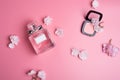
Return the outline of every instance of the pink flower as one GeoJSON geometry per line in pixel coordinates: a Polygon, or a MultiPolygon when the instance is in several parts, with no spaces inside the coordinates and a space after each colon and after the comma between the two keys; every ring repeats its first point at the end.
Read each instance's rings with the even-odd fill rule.
{"type": "Polygon", "coordinates": [[[108,50],[109,56],[113,57],[117,55],[119,51],[119,48],[115,46],[111,45],[112,46],[109,46],[108,50]]]}
{"type": "Polygon", "coordinates": [[[102,44],[102,50],[103,52],[108,54],[109,56],[113,57],[117,55],[119,51],[119,48],[111,44],[111,40],[110,39],[109,43],[102,44]]]}

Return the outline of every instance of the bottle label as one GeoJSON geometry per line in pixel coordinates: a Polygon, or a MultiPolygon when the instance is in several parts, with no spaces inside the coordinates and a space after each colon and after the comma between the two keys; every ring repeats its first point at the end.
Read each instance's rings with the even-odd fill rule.
{"type": "Polygon", "coordinates": [[[45,34],[42,34],[40,35],[35,38],[34,39],[37,45],[38,44],[39,44],[44,41],[48,39],[46,38],[45,34]]]}

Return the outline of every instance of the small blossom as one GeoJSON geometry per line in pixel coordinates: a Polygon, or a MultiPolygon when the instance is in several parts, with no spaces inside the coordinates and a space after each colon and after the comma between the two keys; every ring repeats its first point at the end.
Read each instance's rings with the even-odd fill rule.
{"type": "Polygon", "coordinates": [[[73,48],[71,52],[72,55],[76,57],[79,55],[80,51],[78,49],[74,48],[73,48]]]}
{"type": "Polygon", "coordinates": [[[12,49],[16,46],[12,43],[9,43],[8,47],[12,49]]]}
{"type": "Polygon", "coordinates": [[[102,52],[106,53],[107,49],[107,44],[105,43],[103,44],[102,45],[102,52]]]}
{"type": "Polygon", "coordinates": [[[102,32],[103,31],[103,27],[99,25],[103,23],[98,21],[100,20],[96,18],[92,18],[91,21],[94,27],[94,31],[98,32],[102,32]]]}
{"type": "Polygon", "coordinates": [[[86,55],[88,54],[87,51],[84,50],[80,52],[79,57],[81,60],[86,60],[88,56],[86,55]]]}
{"type": "Polygon", "coordinates": [[[103,32],[103,28],[99,26],[95,26],[97,27],[94,27],[94,30],[97,32],[103,32]]]}
{"type": "Polygon", "coordinates": [[[11,35],[10,37],[10,41],[14,44],[17,45],[19,41],[19,37],[15,35],[11,35]]]}
{"type": "Polygon", "coordinates": [[[10,37],[10,41],[11,41],[8,45],[9,48],[13,49],[15,46],[16,45],[18,45],[19,39],[19,37],[15,35],[11,35],[10,37]]]}
{"type": "Polygon", "coordinates": [[[45,71],[39,71],[37,75],[37,76],[43,80],[47,79],[46,78],[46,74],[45,71]]]}
{"type": "Polygon", "coordinates": [[[31,76],[36,74],[36,71],[34,70],[32,70],[28,72],[27,75],[31,76]]]}
{"type": "Polygon", "coordinates": [[[96,9],[99,5],[99,4],[98,0],[93,0],[92,3],[92,7],[96,9]]]}
{"type": "Polygon", "coordinates": [[[44,24],[47,25],[51,24],[52,22],[52,18],[48,16],[44,18],[44,24]]]}
{"type": "Polygon", "coordinates": [[[60,36],[64,35],[63,34],[63,30],[59,28],[58,27],[55,31],[55,35],[60,36]]]}

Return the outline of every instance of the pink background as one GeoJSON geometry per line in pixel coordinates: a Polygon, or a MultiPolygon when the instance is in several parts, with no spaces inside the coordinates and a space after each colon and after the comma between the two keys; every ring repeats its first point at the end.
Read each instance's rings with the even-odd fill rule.
{"type": "Polygon", "coordinates": [[[81,34],[80,29],[81,25],[84,20],[84,16],[91,8],[90,4],[92,0],[0,0],[0,23],[1,27],[0,32],[0,80],[29,80],[32,78],[30,77],[25,74],[28,70],[33,69],[38,70],[42,69],[46,72],[47,76],[46,80],[120,80],[120,55],[119,53],[116,57],[112,58],[101,52],[101,44],[107,42],[111,38],[113,39],[112,43],[117,46],[120,47],[120,37],[119,39],[120,30],[119,32],[120,26],[120,0],[97,0],[101,3],[100,4],[99,8],[96,9],[104,14],[103,22],[104,20],[104,26],[104,32],[100,33],[93,37],[88,37],[84,35],[81,34]],[[38,20],[40,24],[43,24],[42,19],[48,15],[53,18],[53,23],[49,26],[42,25],[49,31],[49,32],[54,40],[56,45],[54,48],[44,53],[39,55],[35,55],[34,51],[31,45],[28,40],[26,27],[27,23],[31,21],[32,20],[38,20]],[[88,52],[88,58],[86,61],[82,61],[70,55],[70,49],[74,47],[80,49],[86,49],[88,52]],[[8,36],[12,34],[17,34],[20,38],[20,42],[18,46],[17,46],[12,50],[7,47],[7,46],[10,41],[8,36]],[[60,38],[54,35],[54,30],[58,27],[63,28],[64,32],[64,36],[60,38]]]}

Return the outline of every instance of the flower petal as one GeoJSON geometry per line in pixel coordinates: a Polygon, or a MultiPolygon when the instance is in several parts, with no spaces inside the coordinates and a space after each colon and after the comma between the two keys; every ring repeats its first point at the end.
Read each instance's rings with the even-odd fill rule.
{"type": "Polygon", "coordinates": [[[59,28],[58,27],[55,31],[55,35],[60,36],[64,35],[63,34],[63,30],[59,28]]]}
{"type": "Polygon", "coordinates": [[[80,51],[78,49],[74,48],[73,48],[71,53],[73,57],[74,56],[77,57],[79,55],[80,51]]]}
{"type": "Polygon", "coordinates": [[[10,37],[10,41],[14,44],[17,45],[19,41],[19,37],[15,35],[11,35],[10,37]]]}
{"type": "Polygon", "coordinates": [[[79,58],[82,60],[86,60],[88,56],[87,54],[88,54],[86,50],[85,50],[81,51],[81,53],[79,54],[79,58]]]}
{"type": "Polygon", "coordinates": [[[36,74],[36,71],[34,70],[32,70],[28,72],[27,75],[31,76],[36,74]]]}
{"type": "Polygon", "coordinates": [[[12,49],[16,46],[12,43],[9,43],[8,47],[12,49]]]}
{"type": "Polygon", "coordinates": [[[92,6],[93,8],[97,8],[99,5],[99,4],[98,0],[93,0],[92,2],[92,6]]]}
{"type": "Polygon", "coordinates": [[[43,80],[46,79],[46,75],[45,71],[39,71],[37,75],[37,76],[43,80]]]}
{"type": "Polygon", "coordinates": [[[102,28],[99,26],[95,26],[94,29],[96,32],[103,32],[103,28],[102,28]]]}
{"type": "Polygon", "coordinates": [[[44,18],[44,24],[47,25],[51,24],[52,20],[52,18],[48,16],[44,18]]]}

